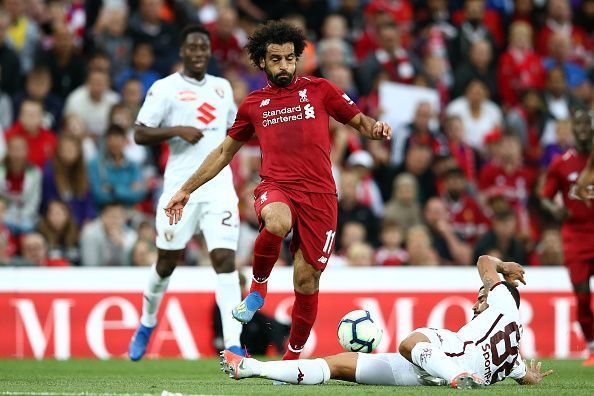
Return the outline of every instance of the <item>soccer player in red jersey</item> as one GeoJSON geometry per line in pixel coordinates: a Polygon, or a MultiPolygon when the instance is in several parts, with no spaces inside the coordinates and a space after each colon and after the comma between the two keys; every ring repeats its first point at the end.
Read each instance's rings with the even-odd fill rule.
{"type": "Polygon", "coordinates": [[[594,316],[591,305],[590,277],[594,276],[594,245],[588,236],[594,234],[594,207],[587,201],[579,200],[572,192],[580,174],[586,166],[592,149],[592,143],[594,132],[594,115],[586,110],[579,109],[572,116],[572,127],[575,140],[575,147],[554,159],[548,170],[545,183],[541,195],[543,206],[557,219],[563,221],[562,236],[565,264],[567,266],[577,301],[578,320],[589,349],[589,357],[583,365],[594,366],[594,316]],[[558,205],[552,201],[558,191],[562,193],[564,206],[558,205]]]}
{"type": "Polygon", "coordinates": [[[361,113],[352,100],[337,87],[325,79],[310,77],[296,77],[296,63],[305,46],[305,35],[299,30],[284,22],[270,22],[257,29],[249,39],[247,49],[254,65],[265,71],[268,78],[267,86],[248,95],[239,108],[235,122],[224,142],[210,154],[199,168],[172,198],[165,209],[171,223],[177,223],[192,192],[212,178],[229,163],[235,154],[255,133],[259,140],[262,154],[261,183],[255,190],[255,208],[260,222],[261,230],[254,244],[253,277],[250,293],[233,311],[233,317],[246,324],[263,304],[267,291],[267,280],[278,257],[283,238],[293,229],[291,251],[294,256],[294,280],[295,299],[289,343],[284,359],[298,359],[317,316],[319,279],[333,250],[337,221],[337,197],[335,183],[331,173],[329,117],[353,127],[363,136],[370,139],[390,139],[392,131],[386,123],[377,121],[361,113]]]}

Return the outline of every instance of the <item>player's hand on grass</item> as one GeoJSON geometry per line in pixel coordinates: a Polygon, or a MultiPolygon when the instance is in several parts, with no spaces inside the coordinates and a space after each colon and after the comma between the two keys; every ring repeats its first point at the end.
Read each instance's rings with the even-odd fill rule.
{"type": "Polygon", "coordinates": [[[182,190],[178,190],[172,197],[167,205],[164,209],[166,214],[169,219],[169,224],[171,225],[176,224],[182,219],[183,209],[190,197],[190,194],[182,190]]]}
{"type": "Polygon", "coordinates": [[[181,126],[177,128],[177,135],[189,143],[194,144],[198,142],[203,136],[202,131],[196,128],[188,126],[181,126]]]}
{"type": "Polygon", "coordinates": [[[383,139],[387,139],[390,140],[392,136],[392,129],[388,124],[388,123],[381,121],[377,121],[374,125],[372,131],[372,139],[379,140],[383,139]]]}
{"type": "Polygon", "coordinates": [[[550,370],[541,372],[542,362],[536,363],[534,359],[531,359],[529,367],[526,361],[527,370],[526,375],[521,379],[521,383],[527,385],[534,385],[538,384],[546,377],[552,374],[554,370],[550,370]]]}
{"type": "Polygon", "coordinates": [[[498,267],[499,272],[503,275],[505,280],[511,283],[516,287],[518,287],[520,282],[526,284],[524,277],[525,272],[523,268],[520,264],[513,262],[502,262],[498,267]]]}

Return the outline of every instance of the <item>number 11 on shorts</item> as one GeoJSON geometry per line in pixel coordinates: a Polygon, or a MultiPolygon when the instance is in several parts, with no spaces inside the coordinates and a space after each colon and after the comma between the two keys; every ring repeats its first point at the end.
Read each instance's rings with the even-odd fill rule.
{"type": "Polygon", "coordinates": [[[337,231],[329,230],[326,233],[326,240],[322,251],[326,254],[330,254],[333,244],[336,232],[337,231]]]}

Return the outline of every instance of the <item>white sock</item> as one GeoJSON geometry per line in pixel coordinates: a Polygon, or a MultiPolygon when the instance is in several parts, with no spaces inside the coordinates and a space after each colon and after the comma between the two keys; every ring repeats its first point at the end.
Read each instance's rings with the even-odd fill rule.
{"type": "Polygon", "coordinates": [[[215,294],[216,301],[221,313],[224,343],[225,348],[232,346],[241,346],[240,341],[240,337],[242,329],[242,324],[233,318],[231,312],[233,308],[241,302],[241,292],[239,282],[239,276],[237,270],[230,273],[223,273],[217,274],[217,284],[215,294]]]}
{"type": "Polygon", "coordinates": [[[432,376],[444,379],[449,383],[458,375],[465,371],[454,361],[454,360],[446,355],[440,347],[428,342],[418,342],[413,348],[411,352],[412,359],[415,364],[423,369],[432,376]]]}
{"type": "Polygon", "coordinates": [[[300,385],[313,385],[327,382],[330,378],[330,369],[326,361],[320,358],[311,360],[288,360],[261,362],[255,359],[250,358],[246,358],[243,363],[254,372],[254,376],[300,385]]]}
{"type": "Polygon", "coordinates": [[[156,264],[152,265],[150,271],[149,280],[144,292],[143,299],[142,315],[140,321],[145,327],[154,327],[157,323],[157,313],[162,299],[167,289],[170,277],[162,278],[159,275],[156,271],[156,264]]]}

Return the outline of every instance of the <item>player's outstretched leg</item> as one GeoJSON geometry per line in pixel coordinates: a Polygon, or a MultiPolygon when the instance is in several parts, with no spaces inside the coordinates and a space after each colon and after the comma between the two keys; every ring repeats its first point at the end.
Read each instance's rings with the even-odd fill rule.
{"type": "Polygon", "coordinates": [[[227,350],[220,353],[222,370],[232,378],[237,380],[252,377],[260,377],[293,384],[302,385],[312,385],[324,383],[330,379],[331,375],[330,367],[325,359],[261,362],[252,358],[245,358],[234,354],[227,350]]]}

